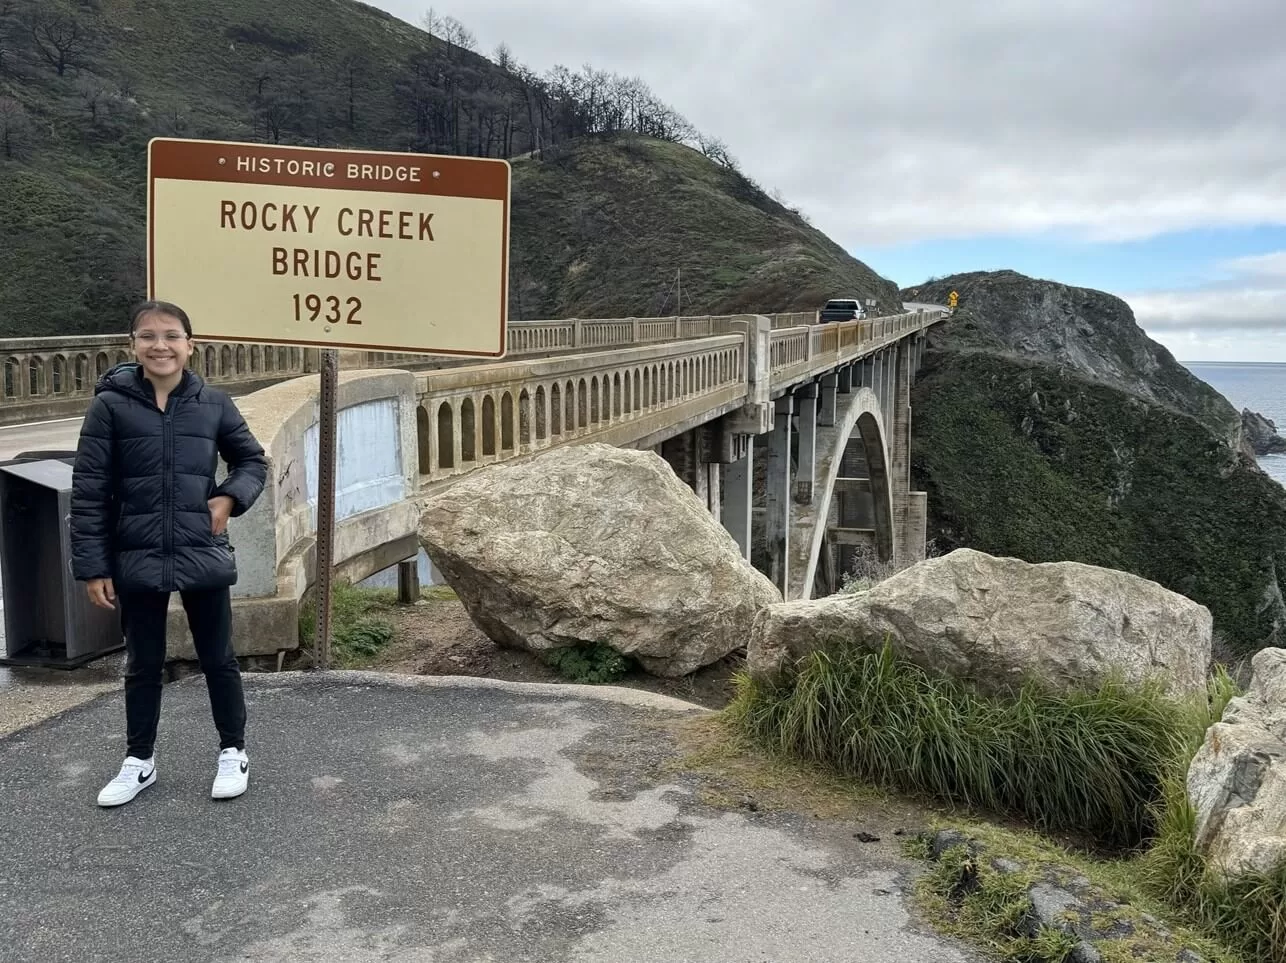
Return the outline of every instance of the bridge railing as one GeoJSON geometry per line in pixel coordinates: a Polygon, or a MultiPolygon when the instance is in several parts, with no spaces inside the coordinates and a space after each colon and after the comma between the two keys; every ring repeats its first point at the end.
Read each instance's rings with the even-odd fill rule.
{"type": "MultiPolygon", "coordinates": [[[[507,327],[507,357],[525,357],[554,354],[567,351],[598,350],[721,335],[735,331],[735,323],[747,316],[736,315],[594,319],[572,319],[512,322],[507,327]]],[[[396,365],[413,368],[430,366],[455,367],[459,363],[444,365],[439,359],[429,355],[385,352],[355,352],[362,356],[360,366],[396,365]]],[[[816,323],[818,311],[767,315],[775,329],[816,323]]]]}
{"type": "MultiPolygon", "coordinates": [[[[35,420],[81,410],[92,396],[96,382],[110,367],[134,357],[127,335],[86,336],[58,338],[0,339],[0,424],[35,420]]],[[[196,347],[188,366],[212,383],[244,386],[251,389],[298,376],[316,368],[308,360],[312,352],[296,347],[237,344],[204,344],[196,347]]]]}
{"type": "Polygon", "coordinates": [[[898,340],[908,333],[925,327],[940,317],[937,312],[918,311],[900,315],[874,319],[774,329],[771,333],[770,358],[773,380],[789,380],[793,377],[810,374],[820,366],[830,366],[846,357],[864,352],[880,344],[898,340]]]}
{"type": "MultiPolygon", "coordinates": [[[[83,411],[99,377],[112,366],[133,357],[127,337],[121,335],[0,339],[0,425],[76,415],[83,411]]],[[[574,319],[514,322],[507,326],[507,357],[532,358],[714,337],[735,332],[747,315],[606,319],[574,319]]],[[[267,345],[213,343],[196,346],[189,366],[212,384],[239,389],[243,393],[318,370],[315,349],[267,345]]],[[[767,315],[773,330],[773,367],[797,365],[842,348],[886,336],[898,318],[818,326],[816,311],[767,315]],[[844,326],[862,325],[855,333],[844,326]]],[[[417,353],[356,351],[342,351],[344,369],[395,367],[414,371],[475,366],[478,362],[417,353]]]]}
{"type": "Polygon", "coordinates": [[[774,329],[791,328],[806,325],[819,324],[820,311],[800,312],[772,314],[768,315],[774,329]]]}
{"type": "Polygon", "coordinates": [[[419,374],[417,421],[421,483],[431,483],[494,462],[566,443],[600,439],[616,444],[637,442],[695,413],[703,416],[722,406],[734,409],[744,401],[747,390],[746,334],[741,333],[538,360],[447,369],[419,374]]]}
{"type": "MultiPolygon", "coordinates": [[[[97,379],[113,365],[133,358],[126,335],[80,336],[0,339],[0,425],[77,415],[91,398],[97,379]]],[[[734,331],[734,322],[745,315],[609,319],[576,319],[512,322],[507,328],[507,355],[511,357],[537,357],[715,336],[734,331]]],[[[265,345],[223,343],[198,345],[189,366],[212,384],[252,390],[318,370],[316,350],[265,345]]],[[[344,351],[343,367],[350,369],[397,367],[413,370],[460,367],[477,363],[417,353],[358,351],[344,351]]],[[[785,328],[816,320],[816,312],[769,315],[774,327],[785,328]]]]}

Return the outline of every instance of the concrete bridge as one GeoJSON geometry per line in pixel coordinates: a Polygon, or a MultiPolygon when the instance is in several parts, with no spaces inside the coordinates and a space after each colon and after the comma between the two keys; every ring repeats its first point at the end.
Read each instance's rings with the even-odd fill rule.
{"type": "MultiPolygon", "coordinates": [[[[421,554],[417,537],[420,499],[487,465],[566,445],[593,442],[657,451],[789,600],[833,592],[856,551],[866,549],[882,560],[910,561],[924,556],[927,496],[909,489],[910,393],[928,328],[948,314],[937,306],[915,305],[897,316],[821,325],[813,314],[521,322],[510,325],[507,357],[498,363],[448,362],[420,355],[344,352],[339,391],[335,574],[356,583],[421,554]]],[[[270,458],[270,481],[255,508],[229,524],[241,575],[234,592],[235,637],[240,655],[266,656],[297,647],[300,602],[315,580],[319,376],[313,352],[289,348],[212,344],[195,351],[192,368],[231,391],[270,458]]],[[[126,338],[1,340],[3,416],[15,426],[0,432],[31,431],[15,425],[83,412],[98,374],[128,354],[126,338]]],[[[170,626],[172,656],[193,657],[177,599],[170,626]]],[[[74,447],[75,421],[50,427],[38,448],[74,447]]]]}

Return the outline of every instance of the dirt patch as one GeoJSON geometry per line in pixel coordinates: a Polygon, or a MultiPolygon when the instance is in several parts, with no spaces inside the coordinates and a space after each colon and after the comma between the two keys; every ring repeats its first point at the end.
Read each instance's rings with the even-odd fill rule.
{"type": "MultiPolygon", "coordinates": [[[[521,682],[560,683],[568,681],[536,654],[497,645],[475,626],[462,604],[455,597],[429,590],[416,605],[391,605],[379,611],[394,626],[394,640],[377,655],[362,662],[362,669],[422,675],[459,675],[521,682]]],[[[724,708],[733,696],[732,676],[744,665],[744,654],[733,654],[684,678],[665,679],[634,669],[614,684],[659,693],[713,709],[724,708]]]]}

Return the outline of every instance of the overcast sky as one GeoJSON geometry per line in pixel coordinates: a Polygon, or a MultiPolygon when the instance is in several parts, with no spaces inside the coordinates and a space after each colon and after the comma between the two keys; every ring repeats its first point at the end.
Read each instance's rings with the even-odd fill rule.
{"type": "MultiPolygon", "coordinates": [[[[503,40],[519,60],[541,73],[558,64],[636,75],[701,130],[726,142],[750,176],[802,208],[816,225],[877,271],[904,286],[955,271],[1002,268],[1106,290],[1129,299],[1143,327],[1183,360],[1286,360],[1286,0],[884,0],[614,0],[587,5],[581,0],[434,0],[435,12],[462,20],[488,55],[503,40]]],[[[375,5],[417,23],[429,5],[415,0],[378,0],[375,5]]]]}

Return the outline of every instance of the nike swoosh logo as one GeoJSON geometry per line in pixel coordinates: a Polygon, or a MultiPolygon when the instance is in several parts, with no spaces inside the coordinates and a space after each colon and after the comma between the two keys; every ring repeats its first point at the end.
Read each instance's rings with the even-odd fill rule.
{"type": "Polygon", "coordinates": [[[240,765],[240,769],[243,774],[248,771],[248,762],[242,762],[240,765]]]}
{"type": "Polygon", "coordinates": [[[146,773],[140,772],[137,777],[140,784],[145,783],[151,776],[154,770],[146,773]]]}

